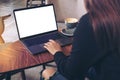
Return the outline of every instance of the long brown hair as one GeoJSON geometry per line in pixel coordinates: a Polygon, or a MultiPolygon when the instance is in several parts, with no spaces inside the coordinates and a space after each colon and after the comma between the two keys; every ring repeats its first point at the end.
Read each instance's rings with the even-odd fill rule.
{"type": "Polygon", "coordinates": [[[90,20],[92,23],[93,28],[95,33],[96,39],[99,44],[101,49],[104,51],[108,50],[109,49],[113,50],[114,51],[118,51],[120,54],[120,0],[85,0],[85,5],[88,12],[90,16],[90,20]]]}

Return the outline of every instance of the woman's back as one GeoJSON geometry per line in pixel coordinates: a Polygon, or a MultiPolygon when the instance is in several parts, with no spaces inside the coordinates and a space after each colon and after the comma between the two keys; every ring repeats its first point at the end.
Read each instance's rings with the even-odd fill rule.
{"type": "Polygon", "coordinates": [[[96,68],[98,76],[99,75],[96,80],[120,80],[120,75],[119,77],[120,73],[120,7],[119,9],[120,5],[120,0],[85,0],[86,7],[88,11],[90,18],[91,23],[94,30],[95,37],[98,45],[101,52],[101,54],[103,54],[105,55],[101,60],[96,63],[96,68]]]}
{"type": "MultiPolygon", "coordinates": [[[[77,44],[82,43],[87,43],[89,41],[89,43],[91,43],[93,44],[88,44],[85,46],[90,45],[92,46],[88,48],[91,50],[91,51],[88,52],[90,53],[83,53],[85,52],[80,53],[82,52],[78,53],[81,55],[82,53],[83,55],[87,54],[87,56],[91,56],[92,57],[87,57],[86,62],[86,63],[83,64],[87,64],[88,64],[87,62],[91,63],[95,65],[92,66],[95,67],[96,73],[95,80],[120,80],[120,54],[117,49],[114,49],[114,51],[109,49],[109,50],[104,52],[102,51],[100,50],[102,49],[96,50],[98,51],[94,53],[93,51],[92,53],[92,50],[95,50],[97,46],[96,46],[88,39],[88,36],[86,37],[87,39],[84,40],[84,42],[77,42],[77,44]],[[88,59],[89,58],[91,59],[88,59]]],[[[82,21],[82,24],[81,26],[81,22],[80,24],[79,22],[80,25],[77,29],[75,33],[77,34],[75,35],[77,35],[81,34],[82,30],[80,29],[84,28],[82,26],[84,26],[84,27],[86,31],[86,33],[84,30],[84,34],[88,35],[92,34],[94,34],[94,32],[90,30],[90,28],[92,28],[89,14],[87,14],[83,16],[80,21],[82,21]],[[90,32],[89,30],[89,32],[87,32],[89,28],[90,32]]],[[[80,45],[78,46],[82,46],[82,47],[86,45],[84,44],[85,45],[80,45]]],[[[91,40],[91,41],[95,40],[92,38],[90,38],[94,40],[91,40]]],[[[80,36],[79,38],[81,38],[80,36]]],[[[82,67],[83,65],[82,63],[82,67]]],[[[81,59],[82,61],[82,58],[81,59]]]]}
{"type": "Polygon", "coordinates": [[[96,68],[96,72],[97,76],[96,78],[98,78],[95,80],[120,80],[120,55],[119,55],[116,53],[108,53],[105,57],[100,60],[102,61],[97,62],[96,66],[95,64],[96,68]]]}

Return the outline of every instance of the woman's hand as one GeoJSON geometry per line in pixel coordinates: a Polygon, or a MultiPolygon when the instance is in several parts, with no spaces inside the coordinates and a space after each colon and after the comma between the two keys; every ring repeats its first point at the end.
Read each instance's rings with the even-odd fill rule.
{"type": "Polygon", "coordinates": [[[44,48],[46,48],[53,56],[56,52],[61,51],[62,51],[60,44],[56,42],[53,40],[48,40],[50,41],[44,44],[44,48]]]}

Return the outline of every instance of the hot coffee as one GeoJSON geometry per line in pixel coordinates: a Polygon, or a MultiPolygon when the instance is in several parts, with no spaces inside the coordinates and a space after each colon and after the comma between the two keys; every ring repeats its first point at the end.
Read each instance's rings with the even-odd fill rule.
{"type": "Polygon", "coordinates": [[[65,21],[66,28],[69,29],[75,28],[78,22],[78,19],[74,18],[66,18],[65,21]]]}

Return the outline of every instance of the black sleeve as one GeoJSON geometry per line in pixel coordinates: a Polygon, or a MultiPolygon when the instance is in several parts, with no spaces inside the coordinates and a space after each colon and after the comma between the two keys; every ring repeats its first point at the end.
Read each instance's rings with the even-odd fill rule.
{"type": "Polygon", "coordinates": [[[93,30],[89,21],[88,15],[86,15],[82,17],[79,22],[74,34],[74,38],[72,46],[72,51],[70,56],[68,57],[67,57],[61,52],[57,52],[54,56],[54,58],[58,68],[58,70],[61,74],[70,79],[71,78],[81,76],[84,74],[93,63],[95,59],[94,58],[96,57],[98,50],[94,37],[93,30]]]}

